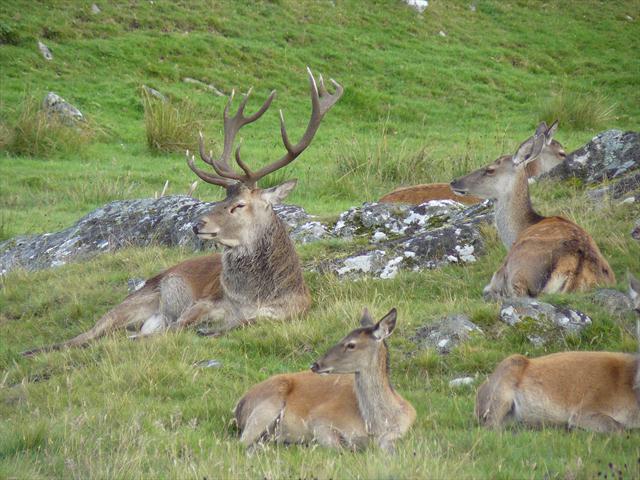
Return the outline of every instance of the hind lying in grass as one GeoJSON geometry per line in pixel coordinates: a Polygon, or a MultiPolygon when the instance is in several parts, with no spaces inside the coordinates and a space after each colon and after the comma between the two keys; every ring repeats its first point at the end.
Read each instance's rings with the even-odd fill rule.
{"type": "Polygon", "coordinates": [[[389,381],[389,363],[387,346],[385,340],[394,330],[396,323],[396,309],[392,310],[375,325],[366,308],[361,319],[362,327],[354,330],[341,340],[311,367],[312,372],[305,372],[277,375],[252,387],[237,404],[235,411],[236,422],[241,432],[241,442],[250,447],[261,440],[270,439],[285,443],[305,443],[315,441],[324,446],[337,448],[343,446],[353,449],[364,447],[371,438],[384,450],[390,451],[394,450],[394,442],[408,431],[415,419],[416,413],[412,405],[395,392],[389,381]]]}
{"type": "MultiPolygon", "coordinates": [[[[517,422],[532,426],[558,425],[570,428],[575,427],[602,432],[613,432],[640,427],[640,354],[631,354],[607,352],[586,352],[570,351],[529,359],[522,355],[512,355],[501,362],[489,378],[478,389],[476,400],[475,413],[481,424],[496,428],[511,422],[517,422]]],[[[640,310],[640,285],[636,279],[630,276],[630,296],[636,311],[640,310]]],[[[640,321],[637,332],[640,338],[640,321]]]]}
{"type": "Polygon", "coordinates": [[[594,241],[586,231],[574,223],[559,216],[545,217],[537,213],[531,205],[526,167],[538,158],[546,145],[550,144],[555,128],[547,128],[545,123],[539,125],[534,135],[520,145],[514,155],[501,157],[491,164],[451,182],[452,190],[461,195],[471,194],[484,198],[496,199],[495,220],[500,238],[509,251],[503,263],[484,290],[485,298],[497,298],[529,296],[534,297],[544,293],[563,293],[584,290],[599,284],[610,285],[615,283],[615,275],[594,241]]]}

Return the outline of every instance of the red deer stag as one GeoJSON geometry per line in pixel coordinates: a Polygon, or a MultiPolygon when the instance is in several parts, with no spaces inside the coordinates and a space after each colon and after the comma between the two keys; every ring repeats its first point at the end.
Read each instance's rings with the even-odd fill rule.
{"type": "MultiPolygon", "coordinates": [[[[483,198],[470,195],[462,197],[454,193],[450,185],[445,183],[434,183],[430,184],[423,184],[404,187],[400,187],[380,198],[379,203],[402,203],[416,205],[433,200],[454,200],[467,205],[479,203],[483,198]]],[[[526,169],[528,178],[533,178],[550,170],[564,161],[567,156],[561,144],[552,138],[559,122],[555,121],[547,130],[546,141],[540,155],[533,161],[526,165],[526,169]]],[[[546,123],[543,122],[544,127],[546,130],[546,123]]]]}
{"type": "Polygon", "coordinates": [[[254,386],[244,395],[235,408],[235,418],[241,433],[241,442],[248,447],[252,447],[259,441],[270,439],[283,443],[306,443],[314,441],[324,446],[338,448],[343,446],[352,449],[364,447],[371,438],[384,450],[393,451],[395,441],[407,432],[415,420],[416,412],[412,405],[395,392],[390,382],[388,352],[385,340],[394,331],[397,311],[393,309],[375,325],[366,308],[361,319],[362,327],[354,330],[341,340],[311,367],[312,372],[304,372],[276,375],[254,386]]]}
{"type": "Polygon", "coordinates": [[[597,284],[615,284],[615,275],[595,243],[586,231],[567,219],[558,216],[546,217],[540,215],[531,207],[526,167],[538,157],[553,133],[553,128],[547,129],[545,124],[541,124],[534,135],[521,144],[514,155],[501,157],[491,164],[452,182],[451,187],[457,194],[464,195],[470,194],[485,198],[495,199],[495,219],[499,236],[509,251],[502,265],[484,290],[485,297],[494,298],[521,296],[536,296],[542,293],[566,292],[586,289],[597,284]]]}
{"type": "Polygon", "coordinates": [[[211,174],[195,167],[194,156],[186,155],[190,167],[203,181],[226,188],[227,197],[197,222],[193,229],[200,239],[212,239],[224,247],[224,253],[187,260],[146,281],[145,285],[99,319],[93,328],[65,342],[24,352],[27,356],[43,351],[82,346],[115,329],[126,327],[140,328],[140,335],[147,335],[168,329],[180,328],[205,321],[213,322],[212,334],[219,334],[262,317],[282,319],[305,312],[310,304],[309,291],[304,281],[298,257],[284,224],[274,212],[273,206],[283,200],[296,186],[295,179],[267,189],[257,187],[258,180],[292,162],[309,146],[324,116],[341,97],[344,88],[334,81],[335,93],[329,94],[320,75],[318,83],[309,69],[312,111],[306,130],[298,143],[291,143],[286,130],[283,115],[280,111],[281,134],[286,152],[280,159],[253,172],[240,157],[240,146],[235,149],[235,159],[243,173],[236,172],[229,164],[235,138],[242,127],[259,119],[270,106],[275,96],[274,90],[257,112],[249,116],[243,115],[250,91],[243,99],[235,115],[230,117],[229,111],[233,98],[232,94],[224,110],[224,142],[222,156],[216,160],[206,153],[204,140],[201,134],[199,149],[202,160],[213,168],[211,174]]]}

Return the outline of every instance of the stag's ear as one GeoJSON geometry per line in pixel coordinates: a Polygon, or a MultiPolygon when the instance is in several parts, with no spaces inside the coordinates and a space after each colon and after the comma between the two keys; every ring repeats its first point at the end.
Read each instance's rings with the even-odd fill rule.
{"type": "Polygon", "coordinates": [[[276,205],[282,202],[287,196],[295,187],[297,183],[297,179],[293,179],[285,182],[277,186],[269,188],[262,190],[261,195],[263,199],[267,202],[272,205],[276,205]]]}
{"type": "Polygon", "coordinates": [[[517,166],[524,166],[537,158],[545,145],[546,139],[544,132],[543,134],[537,134],[531,137],[521,144],[512,158],[513,164],[517,166]]]}
{"type": "Polygon", "coordinates": [[[545,134],[546,146],[550,145],[557,130],[558,126],[558,120],[555,120],[551,126],[546,130],[545,134]]]}
{"type": "Polygon", "coordinates": [[[360,323],[362,327],[368,327],[373,326],[375,322],[373,320],[366,306],[363,310],[362,317],[361,315],[360,323]]]}
{"type": "Polygon", "coordinates": [[[392,308],[375,326],[373,331],[373,335],[377,340],[381,341],[390,336],[394,329],[396,325],[397,312],[395,308],[392,308]]]}

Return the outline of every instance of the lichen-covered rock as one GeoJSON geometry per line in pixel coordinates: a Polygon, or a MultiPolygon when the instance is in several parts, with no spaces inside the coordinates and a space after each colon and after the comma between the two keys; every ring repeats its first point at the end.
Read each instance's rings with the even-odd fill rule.
{"type": "Polygon", "coordinates": [[[69,124],[74,124],[79,121],[83,121],[85,116],[75,107],[54,92],[49,92],[44,98],[42,106],[44,111],[52,115],[57,115],[60,119],[69,124]]]}
{"type": "Polygon", "coordinates": [[[521,329],[532,343],[539,346],[555,341],[564,334],[577,334],[592,323],[590,317],[579,311],[538,301],[534,299],[522,298],[515,298],[504,301],[500,310],[500,320],[511,326],[521,329]]]}
{"type": "Polygon", "coordinates": [[[412,339],[413,341],[417,343],[423,348],[432,348],[436,349],[438,353],[443,354],[449,353],[453,348],[466,341],[473,335],[484,335],[483,331],[465,315],[461,314],[453,314],[445,317],[433,323],[419,327],[412,339]]]}
{"type": "Polygon", "coordinates": [[[461,377],[453,379],[449,382],[449,387],[452,388],[460,388],[470,386],[474,384],[475,383],[475,379],[474,377],[470,377],[466,376],[468,377],[461,377]]]}
{"type": "Polygon", "coordinates": [[[341,276],[355,277],[364,273],[381,278],[392,278],[401,270],[418,270],[436,268],[449,263],[472,263],[482,251],[483,245],[479,229],[479,223],[492,221],[493,216],[490,203],[486,202],[466,208],[461,204],[449,200],[429,202],[416,206],[385,204],[365,204],[361,207],[353,208],[341,215],[333,231],[336,236],[349,238],[365,234],[375,249],[360,249],[347,256],[322,262],[319,266],[320,271],[331,271],[341,276]]]}
{"type": "Polygon", "coordinates": [[[548,172],[548,176],[558,178],[578,177],[590,185],[608,179],[619,178],[631,171],[640,167],[640,133],[631,131],[625,132],[618,130],[609,130],[599,134],[583,147],[569,154],[564,162],[548,172]]]}
{"type": "Polygon", "coordinates": [[[605,307],[609,313],[619,316],[624,315],[633,310],[633,304],[629,296],[619,291],[611,289],[600,288],[595,291],[592,297],[595,302],[605,307]]]}
{"type": "MultiPolygon", "coordinates": [[[[16,237],[0,244],[0,274],[4,274],[13,269],[21,267],[30,271],[62,265],[73,261],[89,258],[99,253],[116,250],[124,247],[153,245],[180,246],[195,250],[202,250],[205,246],[192,231],[192,225],[195,220],[210,210],[214,204],[203,202],[187,196],[164,196],[158,199],[143,199],[112,202],[88,214],[71,227],[59,232],[40,235],[16,237]]],[[[311,218],[302,208],[288,205],[274,207],[275,212],[292,228],[293,237],[299,236],[305,241],[310,241],[309,225],[311,218]]]]}

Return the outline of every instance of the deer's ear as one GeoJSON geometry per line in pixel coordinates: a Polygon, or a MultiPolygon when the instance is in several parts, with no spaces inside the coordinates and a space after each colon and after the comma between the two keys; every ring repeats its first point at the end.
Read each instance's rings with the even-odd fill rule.
{"type": "Polygon", "coordinates": [[[546,145],[550,145],[557,130],[558,126],[558,120],[555,120],[551,126],[546,130],[545,135],[546,145]]]}
{"type": "Polygon", "coordinates": [[[544,134],[546,133],[548,129],[547,125],[545,121],[542,121],[537,127],[534,135],[536,136],[539,135],[544,134]]]}
{"type": "Polygon", "coordinates": [[[362,327],[368,327],[373,326],[375,322],[373,320],[366,306],[363,310],[362,317],[361,315],[360,323],[362,327]]]}
{"type": "Polygon", "coordinates": [[[537,158],[541,152],[545,144],[546,140],[545,134],[538,134],[531,137],[521,144],[512,158],[513,164],[517,166],[524,166],[537,158]]]}
{"type": "Polygon", "coordinates": [[[375,326],[373,331],[373,335],[376,339],[380,341],[386,338],[391,335],[396,326],[397,312],[395,308],[392,308],[375,326]]]}
{"type": "Polygon", "coordinates": [[[293,179],[285,182],[277,186],[265,189],[261,191],[261,195],[263,199],[272,205],[276,205],[282,202],[287,196],[295,187],[297,183],[297,179],[293,179]]]}

